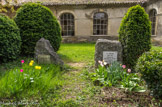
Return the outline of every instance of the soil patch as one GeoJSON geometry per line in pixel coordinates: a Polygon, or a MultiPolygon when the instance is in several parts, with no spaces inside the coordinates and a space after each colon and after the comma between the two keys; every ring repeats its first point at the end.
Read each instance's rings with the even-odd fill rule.
{"type": "Polygon", "coordinates": [[[75,68],[75,67],[80,68],[81,68],[85,67],[85,63],[79,62],[75,63],[67,63],[67,65],[68,65],[75,68]]]}
{"type": "Polygon", "coordinates": [[[102,98],[101,103],[102,103],[106,102],[109,106],[114,107],[118,106],[121,105],[119,106],[130,107],[128,106],[135,107],[139,106],[146,107],[150,107],[150,105],[153,105],[155,107],[159,107],[160,104],[161,106],[161,102],[157,100],[153,100],[153,97],[149,95],[149,92],[139,93],[141,92],[130,92],[126,91],[123,89],[118,88],[114,87],[109,88],[107,87],[106,87],[102,89],[102,92],[104,96],[102,96],[102,98]]]}

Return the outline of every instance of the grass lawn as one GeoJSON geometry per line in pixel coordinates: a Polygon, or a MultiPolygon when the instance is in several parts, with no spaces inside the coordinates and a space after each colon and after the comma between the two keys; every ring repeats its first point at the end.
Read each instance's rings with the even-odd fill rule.
{"type": "MultiPolygon", "coordinates": [[[[80,43],[76,44],[61,44],[60,50],[58,52],[61,57],[64,61],[65,62],[84,62],[88,63],[90,62],[94,62],[95,48],[95,44],[93,43],[80,43]]],[[[162,51],[162,47],[152,46],[152,49],[150,50],[157,50],[162,51]]]]}
{"type": "Polygon", "coordinates": [[[60,50],[58,52],[62,59],[66,62],[84,62],[89,63],[87,62],[92,62],[94,61],[95,45],[96,44],[85,43],[82,43],[78,44],[62,44],[60,50]]]}
{"type": "Polygon", "coordinates": [[[151,50],[155,50],[162,51],[162,47],[154,46],[153,45],[151,50]]]}
{"type": "MultiPolygon", "coordinates": [[[[64,91],[62,92],[62,96],[64,96],[65,97],[60,100],[64,102],[68,101],[68,99],[71,99],[75,104],[79,104],[81,106],[85,106],[89,107],[90,106],[94,107],[103,106],[107,107],[108,105],[111,106],[117,106],[125,104],[125,106],[138,106],[143,104],[147,104],[147,101],[145,102],[142,101],[144,97],[148,97],[149,98],[149,96],[145,95],[135,95],[127,93],[124,93],[120,90],[116,88],[111,88],[107,90],[106,88],[106,90],[101,87],[94,86],[94,84],[88,79],[83,77],[86,77],[86,71],[91,71],[95,70],[90,67],[93,65],[88,66],[87,65],[91,62],[94,62],[95,44],[63,44],[62,43],[61,48],[58,53],[60,54],[63,60],[67,63],[73,62],[75,65],[75,63],[79,63],[81,65],[84,61],[85,65],[82,67],[74,66],[74,68],[68,73],[64,75],[67,79],[64,91]],[[117,102],[118,98],[122,97],[121,95],[129,96],[128,99],[122,101],[118,100],[117,102]],[[132,102],[128,100],[132,98],[132,102]],[[110,99],[114,99],[114,102],[113,100],[111,101],[110,99]],[[136,101],[137,98],[140,101],[136,101]],[[84,66],[86,66],[88,67],[84,68],[84,66]],[[135,97],[133,99],[132,95],[133,96],[135,97]],[[106,101],[101,101],[101,100],[105,100],[106,101]],[[108,103],[110,104],[106,104],[106,102],[108,103]],[[106,93],[107,95],[104,94],[106,93]],[[117,101],[116,99],[117,97],[117,101]]],[[[159,47],[153,46],[151,50],[157,50],[162,51],[162,47],[159,47]]],[[[150,98],[149,100],[148,98],[148,102],[152,99],[150,98]]],[[[65,105],[67,104],[65,103],[64,103],[65,105]]]]}
{"type": "MultiPolygon", "coordinates": [[[[24,58],[21,57],[15,61],[7,63],[0,65],[0,102],[4,101],[7,103],[11,101],[13,102],[18,101],[27,101],[31,103],[35,102],[41,106],[69,107],[98,107],[117,106],[125,104],[127,106],[136,105],[134,106],[147,102],[136,102],[136,99],[132,99],[132,102],[128,99],[123,101],[117,101],[115,98],[124,93],[118,88],[111,88],[105,89],[99,86],[94,86],[93,82],[88,78],[87,73],[90,71],[95,71],[93,66],[94,62],[95,44],[87,43],[80,43],[78,44],[62,44],[58,53],[65,63],[65,68],[63,72],[55,66],[45,65],[41,65],[42,67],[41,71],[36,72],[34,68],[29,67],[29,63],[32,58],[24,58]],[[21,75],[19,70],[23,68],[25,70],[24,73],[28,74],[27,70],[34,74],[29,73],[29,75],[35,77],[30,77],[27,79],[36,78],[37,84],[30,85],[32,81],[24,81],[23,75],[21,75]],[[15,83],[11,84],[13,80],[14,82],[14,78],[21,79],[17,84],[15,83]],[[23,67],[20,62],[23,58],[26,64],[23,67]],[[7,76],[4,76],[4,71],[10,71],[11,73],[6,72],[7,76]],[[43,87],[49,87],[45,89],[41,87],[43,82],[43,87]],[[113,101],[108,100],[109,96],[113,101]],[[20,73],[19,77],[16,73],[20,73]],[[25,84],[21,88],[21,84],[25,84]],[[42,79],[37,79],[42,76],[42,79]],[[8,78],[10,81],[6,82],[8,78]],[[15,73],[17,75],[14,75],[14,71],[15,73]],[[42,72],[46,71],[46,73],[42,72]],[[45,94],[41,94],[41,92],[45,94]]],[[[157,47],[153,46],[151,50],[158,50],[162,51],[162,47],[157,47]]],[[[131,98],[131,94],[125,94],[123,95],[129,96],[130,100],[131,98]]],[[[27,105],[30,106],[36,106],[34,105],[27,105]]],[[[143,97],[148,97],[147,95],[143,97]]]]}

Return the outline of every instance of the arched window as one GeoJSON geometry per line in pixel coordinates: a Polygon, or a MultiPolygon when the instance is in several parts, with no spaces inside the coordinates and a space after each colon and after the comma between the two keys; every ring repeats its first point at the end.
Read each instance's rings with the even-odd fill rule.
{"type": "Polygon", "coordinates": [[[64,13],[60,16],[60,20],[62,29],[62,36],[74,36],[74,18],[73,14],[69,13],[64,13]]]}
{"type": "Polygon", "coordinates": [[[152,28],[152,32],[151,30],[152,34],[152,35],[156,35],[155,31],[156,33],[156,19],[157,11],[154,9],[153,9],[149,12],[149,16],[150,20],[152,23],[151,22],[152,28]]]}
{"type": "Polygon", "coordinates": [[[102,12],[97,12],[99,13],[95,13],[93,17],[93,35],[107,35],[107,26],[108,18],[107,14],[102,12]]]}

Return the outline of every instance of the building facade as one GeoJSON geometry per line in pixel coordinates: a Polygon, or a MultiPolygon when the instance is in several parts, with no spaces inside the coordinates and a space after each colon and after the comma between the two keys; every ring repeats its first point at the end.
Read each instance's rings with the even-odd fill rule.
{"type": "Polygon", "coordinates": [[[78,41],[80,42],[95,41],[99,38],[116,39],[118,38],[118,32],[121,21],[128,9],[132,6],[139,4],[144,7],[149,16],[152,23],[152,37],[162,37],[162,0],[18,0],[18,4],[13,4],[18,7],[22,5],[22,3],[29,2],[35,2],[40,1],[44,5],[50,8],[53,13],[57,18],[59,21],[62,28],[62,33],[63,41],[68,42],[73,42],[78,41]]]}

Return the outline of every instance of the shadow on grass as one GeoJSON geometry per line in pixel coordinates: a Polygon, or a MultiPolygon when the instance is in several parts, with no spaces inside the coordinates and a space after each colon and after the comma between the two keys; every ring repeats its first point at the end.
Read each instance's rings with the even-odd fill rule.
{"type": "Polygon", "coordinates": [[[61,53],[58,54],[60,57],[65,63],[70,62],[74,62],[71,58],[66,55],[60,54],[61,53]]]}

